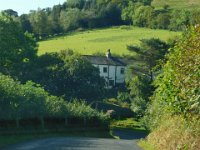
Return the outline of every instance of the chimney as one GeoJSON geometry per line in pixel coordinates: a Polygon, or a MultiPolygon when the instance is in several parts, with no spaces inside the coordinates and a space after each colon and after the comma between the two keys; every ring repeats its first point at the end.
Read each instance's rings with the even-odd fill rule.
{"type": "Polygon", "coordinates": [[[106,55],[108,60],[109,59],[111,58],[111,54],[110,49],[108,49],[106,55]]]}

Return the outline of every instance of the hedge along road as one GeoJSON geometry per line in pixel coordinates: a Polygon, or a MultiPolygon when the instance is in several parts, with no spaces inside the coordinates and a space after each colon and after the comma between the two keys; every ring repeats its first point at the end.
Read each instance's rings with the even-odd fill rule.
{"type": "Polygon", "coordinates": [[[119,139],[115,139],[95,138],[90,138],[70,137],[60,137],[50,138],[38,140],[31,141],[19,144],[13,145],[3,149],[1,150],[140,150],[142,149],[138,147],[136,143],[137,139],[141,138],[141,136],[138,136],[138,138],[134,136],[131,140],[130,136],[133,133],[128,132],[124,134],[120,131],[116,131],[117,135],[121,136],[122,134],[123,138],[124,139],[117,140],[119,139]]]}

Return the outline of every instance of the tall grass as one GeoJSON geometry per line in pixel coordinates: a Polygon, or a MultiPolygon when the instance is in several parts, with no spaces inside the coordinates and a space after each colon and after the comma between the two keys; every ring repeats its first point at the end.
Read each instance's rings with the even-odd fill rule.
{"type": "Polygon", "coordinates": [[[199,150],[200,148],[200,119],[199,121],[198,117],[193,117],[190,122],[189,122],[182,117],[180,116],[175,116],[177,117],[167,118],[163,119],[163,120],[160,126],[149,135],[147,141],[157,149],[160,150],[199,150]]]}

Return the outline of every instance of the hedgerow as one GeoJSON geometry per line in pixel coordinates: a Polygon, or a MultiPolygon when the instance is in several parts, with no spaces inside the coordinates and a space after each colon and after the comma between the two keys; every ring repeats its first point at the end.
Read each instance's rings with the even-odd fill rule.
{"type": "Polygon", "coordinates": [[[18,127],[19,127],[19,121],[23,119],[35,119],[35,118],[39,119],[44,128],[44,118],[81,118],[87,120],[95,118],[101,121],[105,121],[109,118],[106,115],[93,109],[89,106],[84,101],[80,101],[76,100],[69,102],[67,102],[63,99],[55,96],[49,95],[49,93],[44,90],[41,86],[29,81],[25,84],[21,84],[20,82],[2,74],[0,74],[0,120],[15,120],[18,127]]]}

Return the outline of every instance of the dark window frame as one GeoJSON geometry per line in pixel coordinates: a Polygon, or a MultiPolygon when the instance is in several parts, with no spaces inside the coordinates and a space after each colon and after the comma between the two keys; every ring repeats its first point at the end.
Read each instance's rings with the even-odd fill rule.
{"type": "Polygon", "coordinates": [[[125,74],[125,68],[121,68],[120,71],[121,74],[125,74]]]}
{"type": "Polygon", "coordinates": [[[113,88],[114,84],[114,80],[109,80],[109,86],[112,86],[113,88]]]}
{"type": "Polygon", "coordinates": [[[103,67],[103,73],[107,73],[108,72],[108,68],[107,67],[103,67]]]}

